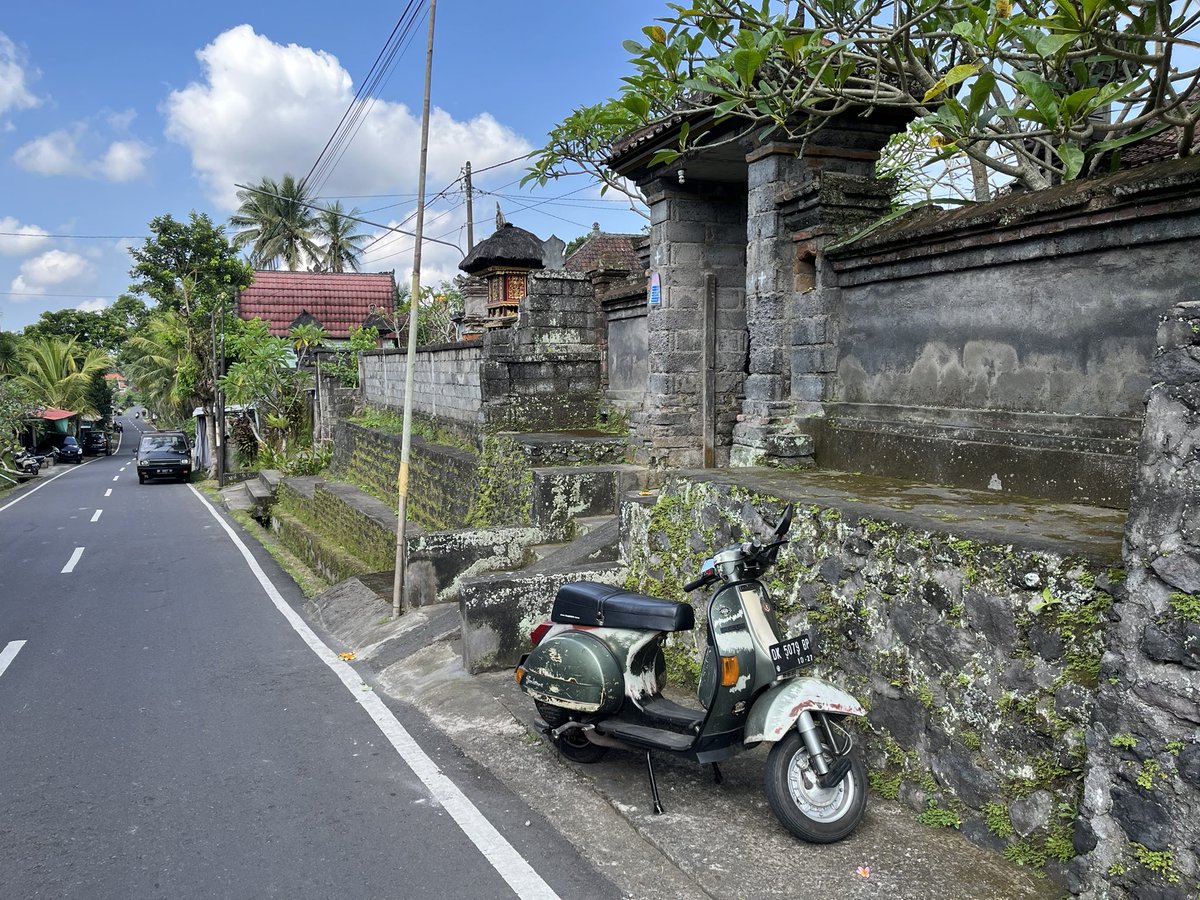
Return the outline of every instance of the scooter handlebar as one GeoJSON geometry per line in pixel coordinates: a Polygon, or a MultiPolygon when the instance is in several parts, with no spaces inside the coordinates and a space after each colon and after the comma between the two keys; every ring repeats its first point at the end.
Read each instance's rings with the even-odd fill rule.
{"type": "Polygon", "coordinates": [[[714,574],[706,574],[699,577],[683,586],[684,592],[691,592],[715,581],[718,577],[714,574]]]}

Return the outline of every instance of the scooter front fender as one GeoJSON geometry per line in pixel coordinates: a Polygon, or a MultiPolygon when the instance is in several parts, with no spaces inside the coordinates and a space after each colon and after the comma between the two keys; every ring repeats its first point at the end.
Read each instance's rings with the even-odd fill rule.
{"type": "Polygon", "coordinates": [[[747,744],[765,741],[774,742],[783,738],[803,711],[828,712],[840,715],[866,716],[866,711],[854,697],[834,685],[819,678],[804,676],[777,682],[760,695],[751,708],[746,724],[744,740],[747,744]]]}

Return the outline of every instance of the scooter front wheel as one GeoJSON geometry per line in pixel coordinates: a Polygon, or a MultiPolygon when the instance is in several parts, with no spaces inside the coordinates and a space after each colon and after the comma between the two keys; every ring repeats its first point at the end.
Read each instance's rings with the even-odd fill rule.
{"type": "MultiPolygon", "coordinates": [[[[556,737],[552,736],[551,741],[563,756],[575,762],[586,764],[598,762],[607,752],[608,748],[591,742],[581,730],[573,727],[556,737]]],[[[551,729],[555,729],[570,721],[570,715],[565,709],[541,702],[534,702],[539,714],[551,729]]]]}
{"type": "MultiPolygon", "coordinates": [[[[832,788],[820,787],[807,749],[799,733],[793,730],[773,747],[768,757],[765,775],[765,790],[770,806],[781,823],[796,836],[811,843],[832,843],[845,838],[855,830],[864,815],[867,792],[866,771],[858,748],[851,749],[851,766],[841,781],[832,788]]],[[[834,759],[827,746],[822,747],[827,763],[834,759]]]]}

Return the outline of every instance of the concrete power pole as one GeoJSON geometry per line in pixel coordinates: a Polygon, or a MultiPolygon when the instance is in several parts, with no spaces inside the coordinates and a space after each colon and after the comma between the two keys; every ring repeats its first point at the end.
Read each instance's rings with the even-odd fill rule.
{"type": "Polygon", "coordinates": [[[466,220],[467,234],[468,254],[472,252],[474,244],[473,237],[473,204],[472,171],[471,163],[468,159],[465,165],[466,220]]]}
{"type": "Polygon", "coordinates": [[[428,35],[419,166],[417,210],[413,271],[411,286],[402,435],[401,461],[398,476],[398,514],[393,592],[393,619],[408,605],[405,593],[407,500],[409,487],[414,376],[420,294],[420,279],[425,203],[426,177],[429,135],[430,100],[436,0],[430,0],[428,35]]]}

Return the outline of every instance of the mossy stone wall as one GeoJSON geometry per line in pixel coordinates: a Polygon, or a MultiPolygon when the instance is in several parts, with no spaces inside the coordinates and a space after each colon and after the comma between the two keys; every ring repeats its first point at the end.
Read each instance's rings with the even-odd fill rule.
{"type": "MultiPolygon", "coordinates": [[[[1008,545],[978,543],[952,534],[842,513],[838,508],[798,507],[787,545],[767,580],[787,632],[813,631],[819,658],[816,672],[848,689],[870,709],[867,722],[858,729],[867,749],[872,785],[882,796],[903,799],[927,825],[955,825],[976,842],[996,849],[1015,861],[1046,867],[1060,882],[1066,878],[1064,863],[1073,857],[1072,830],[1081,790],[1085,755],[1084,733],[1092,714],[1106,619],[1119,576],[1085,560],[1008,545]]],[[[623,552],[630,565],[629,588],[681,600],[681,585],[695,576],[701,561],[717,549],[762,532],[782,515],[783,497],[753,495],[737,485],[670,478],[654,505],[626,504],[623,511],[623,552]]],[[[687,657],[703,644],[707,597],[692,596],[697,608],[696,641],[676,642],[687,657]]],[[[676,661],[679,672],[694,667],[694,658],[676,661]]]]}
{"type": "MultiPolygon", "coordinates": [[[[460,449],[429,443],[415,434],[412,439],[410,462],[411,470],[408,503],[409,519],[429,530],[461,528],[468,520],[476,500],[479,462],[474,455],[460,449]]],[[[402,435],[342,422],[336,428],[332,470],[337,476],[354,482],[394,508],[397,503],[397,483],[401,454],[402,435]]]]}

